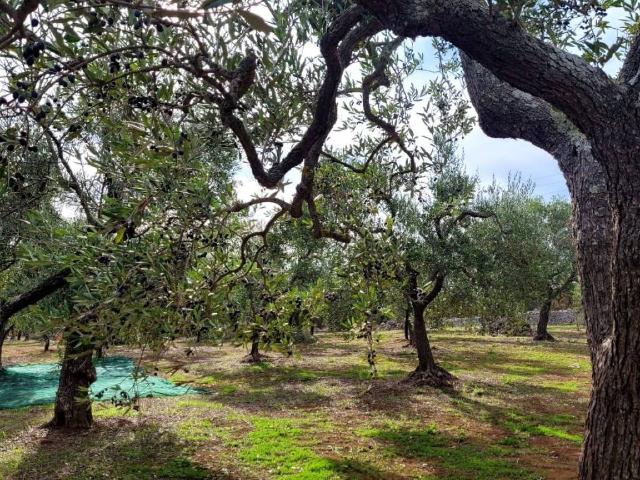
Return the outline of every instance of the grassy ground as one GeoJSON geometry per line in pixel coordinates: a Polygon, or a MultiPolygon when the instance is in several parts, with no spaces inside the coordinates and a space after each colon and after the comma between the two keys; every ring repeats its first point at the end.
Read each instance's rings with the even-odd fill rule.
{"type": "MultiPolygon", "coordinates": [[[[400,382],[415,366],[415,353],[402,341],[400,332],[384,332],[378,348],[379,380],[369,380],[363,345],[332,334],[321,334],[317,343],[302,347],[297,355],[289,359],[272,352],[272,363],[251,366],[239,363],[246,350],[232,347],[200,347],[187,359],[184,345],[177,345],[162,362],[144,362],[177,382],[189,382],[207,390],[208,394],[162,399],[143,399],[139,412],[112,407],[107,403],[94,405],[96,425],[91,431],[69,435],[40,428],[53,412],[50,406],[0,411],[0,479],[243,479],[323,480],[328,479],[432,480],[477,479],[574,479],[589,391],[589,361],[584,338],[574,327],[552,328],[558,343],[537,345],[527,338],[484,337],[450,331],[431,334],[437,359],[460,379],[459,387],[449,392],[415,388],[400,382]]],[[[57,360],[57,353],[41,354],[37,343],[9,342],[4,351],[7,364],[57,360]]]]}

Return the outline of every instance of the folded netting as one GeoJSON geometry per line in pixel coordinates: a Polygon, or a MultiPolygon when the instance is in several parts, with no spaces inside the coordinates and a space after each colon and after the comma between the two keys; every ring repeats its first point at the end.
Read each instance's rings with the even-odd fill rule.
{"type": "MultiPolygon", "coordinates": [[[[115,400],[120,401],[136,397],[156,397],[184,395],[190,393],[198,393],[195,389],[185,386],[176,385],[159,377],[145,375],[143,371],[136,369],[131,359],[124,357],[107,357],[97,361],[96,366],[97,379],[91,387],[90,392],[93,399],[107,401],[115,400]]],[[[47,404],[54,402],[59,379],[60,364],[30,364],[5,367],[0,373],[0,409],[16,408],[33,405],[47,404]]]]}

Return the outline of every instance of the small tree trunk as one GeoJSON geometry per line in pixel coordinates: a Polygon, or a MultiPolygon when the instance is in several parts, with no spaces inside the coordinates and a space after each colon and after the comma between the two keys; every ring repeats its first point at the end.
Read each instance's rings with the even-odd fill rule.
{"type": "Polygon", "coordinates": [[[252,336],[252,345],[250,354],[252,359],[255,362],[259,362],[260,360],[259,345],[259,335],[255,331],[252,336]]]}
{"type": "Polygon", "coordinates": [[[418,366],[414,372],[410,375],[409,380],[419,385],[425,385],[439,388],[442,387],[450,387],[456,378],[436,363],[430,345],[426,329],[424,318],[424,313],[426,306],[413,301],[414,320],[413,337],[418,357],[418,366]]]}
{"type": "Polygon", "coordinates": [[[404,331],[405,340],[409,341],[411,344],[411,330],[410,313],[410,309],[408,306],[405,310],[404,331]]]}
{"type": "Polygon", "coordinates": [[[251,350],[249,354],[241,361],[244,363],[258,363],[269,359],[265,356],[260,354],[259,349],[260,336],[258,331],[254,330],[252,334],[251,341],[252,342],[251,346],[251,350]]]}
{"type": "Polygon", "coordinates": [[[44,335],[43,339],[44,341],[44,352],[48,352],[50,347],[50,339],[49,335],[44,335]]]}
{"type": "Polygon", "coordinates": [[[555,341],[554,337],[548,333],[547,329],[550,315],[551,307],[551,299],[547,298],[540,308],[539,320],[537,326],[537,331],[534,337],[534,341],[555,341]]]}
{"type": "Polygon", "coordinates": [[[436,365],[429,342],[424,319],[424,307],[420,305],[414,305],[414,335],[419,362],[417,369],[419,371],[427,371],[436,367],[436,365]]]}
{"type": "Polygon", "coordinates": [[[60,380],[56,396],[54,417],[48,426],[56,428],[87,429],[92,425],[91,401],[89,395],[89,387],[96,379],[96,372],[92,361],[93,347],[79,344],[79,337],[73,333],[66,341],[65,350],[60,376],[60,380]]]}

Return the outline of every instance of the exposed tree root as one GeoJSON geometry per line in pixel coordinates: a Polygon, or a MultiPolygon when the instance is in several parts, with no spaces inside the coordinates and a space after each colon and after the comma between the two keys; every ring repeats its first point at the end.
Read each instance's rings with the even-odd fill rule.
{"type": "Polygon", "coordinates": [[[248,354],[241,361],[241,363],[252,364],[264,362],[269,362],[271,361],[271,357],[261,354],[256,355],[248,354]]]}
{"type": "Polygon", "coordinates": [[[533,338],[534,341],[545,341],[554,342],[555,338],[551,335],[549,333],[545,333],[543,334],[536,334],[533,338]]]}
{"type": "Polygon", "coordinates": [[[426,370],[415,369],[404,382],[410,383],[416,386],[427,386],[437,388],[452,388],[458,379],[443,368],[438,366],[434,366],[426,370]]]}

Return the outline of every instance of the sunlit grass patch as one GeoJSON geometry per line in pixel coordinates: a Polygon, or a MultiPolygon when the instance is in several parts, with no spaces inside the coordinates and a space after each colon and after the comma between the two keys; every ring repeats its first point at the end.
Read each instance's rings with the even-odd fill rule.
{"type": "Polygon", "coordinates": [[[558,438],[576,443],[577,444],[581,444],[583,439],[581,435],[572,434],[558,428],[551,427],[543,425],[538,425],[535,427],[535,431],[540,434],[545,436],[558,438]]]}
{"type": "Polygon", "coordinates": [[[460,437],[451,437],[438,432],[436,425],[431,425],[421,430],[404,428],[376,429],[359,430],[359,434],[381,441],[395,455],[410,458],[417,458],[433,462],[446,472],[442,479],[466,479],[483,480],[506,479],[520,480],[537,478],[535,474],[503,458],[504,449],[492,447],[484,448],[467,442],[464,436],[460,437]]]}
{"type": "Polygon", "coordinates": [[[0,451],[0,478],[4,478],[14,473],[18,470],[19,466],[26,455],[26,451],[22,446],[9,448],[4,452],[0,451]]]}
{"type": "Polygon", "coordinates": [[[580,444],[582,441],[582,436],[570,433],[558,426],[558,418],[549,418],[547,424],[540,423],[540,420],[544,420],[544,416],[537,419],[531,417],[527,417],[511,412],[507,416],[507,420],[504,421],[504,426],[511,431],[517,434],[538,435],[557,438],[580,444]]]}
{"type": "Polygon", "coordinates": [[[131,407],[120,407],[116,406],[96,404],[93,408],[92,412],[94,417],[101,418],[112,418],[130,416],[137,416],[139,412],[131,407]]]}
{"type": "Polygon", "coordinates": [[[567,380],[563,381],[562,380],[558,381],[546,381],[542,383],[542,387],[548,388],[555,389],[561,392],[570,393],[576,392],[582,387],[580,383],[574,380],[567,380]]]}
{"type": "Polygon", "coordinates": [[[265,469],[272,475],[280,479],[313,480],[324,480],[334,478],[336,465],[329,459],[323,458],[314,452],[310,447],[311,442],[309,437],[303,440],[303,431],[297,422],[288,419],[252,418],[253,430],[248,434],[246,446],[239,451],[238,457],[245,462],[256,465],[265,469]]]}
{"type": "Polygon", "coordinates": [[[185,407],[211,409],[220,409],[225,407],[222,403],[216,401],[199,398],[186,398],[176,402],[176,407],[185,407]]]}

